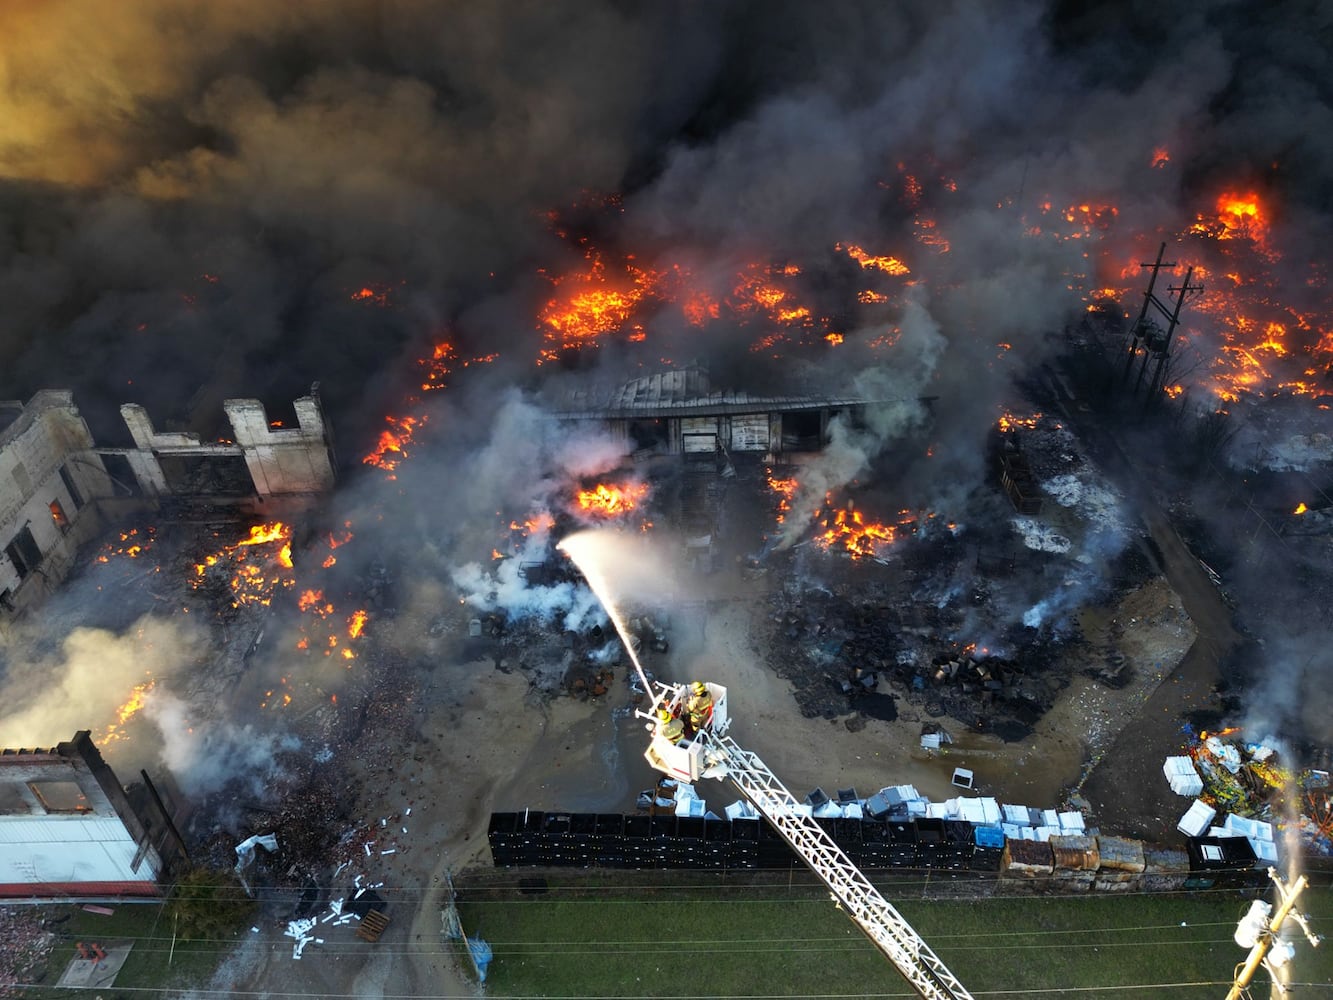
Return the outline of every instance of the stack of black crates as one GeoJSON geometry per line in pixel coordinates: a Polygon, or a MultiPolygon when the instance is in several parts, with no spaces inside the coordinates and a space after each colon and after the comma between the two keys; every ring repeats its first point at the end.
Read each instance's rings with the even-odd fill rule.
{"type": "MultiPolygon", "coordinates": [[[[696,868],[709,870],[786,868],[802,862],[772,825],[757,819],[725,819],[646,815],[525,812],[491,814],[488,836],[494,862],[499,867],[542,866],[628,868],[696,868]]],[[[942,878],[964,878],[970,872],[998,872],[1003,838],[998,829],[975,827],[967,822],[929,818],[886,817],[879,819],[819,819],[823,831],[860,867],[925,869],[942,878]]]]}

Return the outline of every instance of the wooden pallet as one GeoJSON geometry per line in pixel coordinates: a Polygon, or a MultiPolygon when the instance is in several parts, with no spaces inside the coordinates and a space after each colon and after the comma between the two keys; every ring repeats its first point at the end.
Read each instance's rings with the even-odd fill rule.
{"type": "Polygon", "coordinates": [[[369,942],[376,942],[387,927],[390,919],[380,911],[372,910],[367,912],[360,922],[357,932],[358,937],[369,942]]]}

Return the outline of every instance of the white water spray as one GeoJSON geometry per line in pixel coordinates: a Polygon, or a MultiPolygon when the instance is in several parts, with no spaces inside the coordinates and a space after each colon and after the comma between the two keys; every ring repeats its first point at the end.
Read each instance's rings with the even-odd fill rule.
{"type": "Polygon", "coordinates": [[[653,698],[653,689],[637,657],[622,615],[611,598],[606,569],[615,554],[613,550],[616,539],[614,535],[596,531],[583,531],[566,538],[557,545],[558,550],[565,552],[583,574],[590,588],[598,598],[617,631],[638,675],[644,691],[649,697],[653,698]]]}

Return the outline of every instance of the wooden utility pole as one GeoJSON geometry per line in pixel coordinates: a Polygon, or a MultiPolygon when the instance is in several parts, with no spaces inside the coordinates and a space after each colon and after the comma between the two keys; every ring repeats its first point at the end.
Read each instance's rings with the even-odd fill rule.
{"type": "MultiPolygon", "coordinates": [[[[1255,938],[1247,960],[1236,975],[1226,1000],[1240,1000],[1245,992],[1258,968],[1263,965],[1286,920],[1290,917],[1300,924],[1312,946],[1318,946],[1321,938],[1311,934],[1302,914],[1293,911],[1298,897],[1308,883],[1305,875],[1298,876],[1289,888],[1273,867],[1269,867],[1268,874],[1275,884],[1280,898],[1280,904],[1262,930],[1256,928],[1255,938]]],[[[1236,934],[1238,943],[1247,924],[1244,918],[1236,934]]],[[[1269,971],[1277,985],[1277,976],[1270,967],[1269,971]]]]}
{"type": "Polygon", "coordinates": [[[1151,401],[1157,392],[1163,388],[1163,376],[1172,341],[1187,294],[1202,291],[1204,286],[1190,284],[1194,269],[1192,265],[1187,271],[1184,283],[1180,287],[1168,286],[1168,291],[1178,293],[1174,309],[1169,316],[1165,339],[1157,353],[1158,361],[1151,381],[1147,398],[1151,401]]]}
{"type": "Polygon", "coordinates": [[[1151,275],[1140,313],[1131,329],[1131,341],[1127,354],[1125,370],[1122,378],[1127,380],[1131,371],[1134,358],[1137,352],[1141,338],[1147,340],[1144,325],[1149,305],[1155,301],[1154,288],[1160,270],[1164,267],[1172,269],[1177,266],[1175,262],[1163,264],[1162,259],[1166,245],[1164,241],[1159,247],[1156,261],[1152,263],[1141,262],[1140,267],[1151,270],[1151,275]]]}

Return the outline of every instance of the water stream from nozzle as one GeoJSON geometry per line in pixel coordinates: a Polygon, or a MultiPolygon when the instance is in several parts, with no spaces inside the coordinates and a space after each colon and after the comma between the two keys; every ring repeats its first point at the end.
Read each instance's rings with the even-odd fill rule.
{"type": "Polygon", "coordinates": [[[605,554],[597,543],[605,536],[595,531],[583,531],[565,538],[557,545],[557,549],[564,552],[575,564],[583,574],[588,585],[599,600],[618,633],[636,671],[646,696],[655,700],[654,692],[636,654],[625,621],[609,595],[609,584],[602,563],[605,554]]]}

